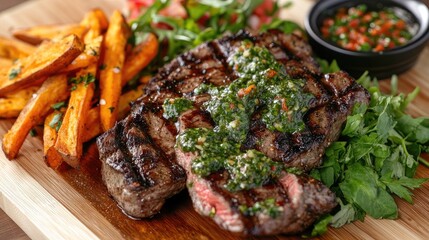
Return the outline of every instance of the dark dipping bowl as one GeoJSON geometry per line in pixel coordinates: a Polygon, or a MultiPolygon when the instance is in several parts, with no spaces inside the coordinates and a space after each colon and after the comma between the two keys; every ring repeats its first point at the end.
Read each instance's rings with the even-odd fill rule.
{"type": "Polygon", "coordinates": [[[309,41],[312,46],[315,53],[321,58],[331,61],[335,59],[340,67],[345,70],[354,77],[359,77],[363,72],[368,71],[371,76],[381,79],[389,77],[393,74],[398,74],[407,70],[415,64],[426,43],[429,38],[429,11],[426,5],[419,1],[415,0],[319,0],[312,8],[305,22],[305,27],[309,37],[309,41]],[[417,30],[414,36],[405,45],[381,52],[363,52],[347,50],[336,45],[335,43],[323,38],[319,28],[326,17],[333,16],[338,9],[343,7],[348,8],[361,4],[366,4],[369,10],[379,10],[385,7],[392,7],[402,9],[401,12],[408,16],[405,20],[417,24],[417,30]]]}

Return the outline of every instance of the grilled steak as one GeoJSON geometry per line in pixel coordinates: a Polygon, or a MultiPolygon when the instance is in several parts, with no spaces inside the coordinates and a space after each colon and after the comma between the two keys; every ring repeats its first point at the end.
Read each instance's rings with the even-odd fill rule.
{"type": "MultiPolygon", "coordinates": [[[[322,215],[328,213],[336,206],[335,195],[325,186],[316,180],[303,175],[298,176],[290,173],[282,173],[280,178],[271,181],[259,187],[242,191],[229,191],[224,187],[227,183],[229,176],[228,171],[222,170],[202,178],[193,173],[191,169],[191,163],[197,156],[193,153],[186,153],[177,147],[176,151],[178,163],[185,168],[187,173],[188,190],[193,202],[194,207],[201,215],[212,216],[214,221],[223,228],[233,232],[257,235],[268,235],[282,233],[297,233],[304,230],[322,215]],[[268,199],[275,203],[266,211],[259,211],[253,214],[245,210],[264,202],[268,199]]],[[[198,110],[189,110],[180,117],[180,133],[190,128],[211,128],[212,124],[205,114],[198,110]]]]}
{"type": "Polygon", "coordinates": [[[231,176],[228,171],[222,168],[206,176],[200,176],[194,173],[192,164],[199,156],[194,152],[184,152],[179,147],[175,149],[176,137],[179,132],[173,120],[164,119],[162,106],[165,100],[182,97],[194,101],[192,110],[188,110],[179,117],[180,132],[195,128],[212,129],[215,124],[205,109],[206,104],[212,97],[206,93],[197,94],[194,90],[202,84],[214,86],[230,86],[241,74],[230,64],[231,58],[245,42],[250,42],[255,46],[267,49],[292,79],[305,79],[303,91],[312,95],[302,120],[305,125],[300,131],[285,132],[269,129],[263,116],[263,110],[257,108],[250,118],[250,125],[239,151],[243,152],[254,150],[287,167],[294,167],[307,171],[319,165],[326,147],[338,138],[342,125],[356,102],[367,103],[369,99],[369,94],[347,74],[343,72],[323,75],[311,54],[311,50],[307,43],[295,35],[287,35],[274,31],[257,35],[243,31],[237,34],[206,43],[181,55],[159,70],[146,87],[146,94],[133,104],[131,114],[97,139],[97,143],[102,163],[102,174],[109,192],[127,214],[134,217],[149,217],[159,210],[166,199],[184,188],[187,176],[190,194],[195,208],[200,214],[211,216],[222,227],[231,231],[262,235],[281,233],[295,233],[303,230],[323,214],[328,212],[336,205],[334,194],[319,182],[304,175],[297,175],[283,171],[254,188],[235,191],[225,188],[231,176]],[[259,205],[270,206],[268,211],[250,211],[259,205]]]}
{"type": "Polygon", "coordinates": [[[164,120],[157,107],[148,104],[146,105],[135,106],[134,111],[122,121],[118,122],[113,129],[98,139],[97,143],[99,147],[100,157],[102,160],[102,176],[110,194],[111,194],[125,213],[130,216],[135,218],[148,217],[154,215],[160,210],[166,199],[181,191],[185,186],[186,177],[183,169],[175,161],[174,149],[176,129],[175,126],[164,120]]]}

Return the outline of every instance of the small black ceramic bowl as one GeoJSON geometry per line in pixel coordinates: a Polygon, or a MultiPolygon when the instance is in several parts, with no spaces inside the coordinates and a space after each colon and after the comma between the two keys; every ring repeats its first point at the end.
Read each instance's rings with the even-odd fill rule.
{"type": "Polygon", "coordinates": [[[393,74],[398,74],[407,70],[414,65],[423,49],[429,37],[429,11],[426,5],[419,1],[415,0],[380,0],[376,1],[372,0],[320,0],[312,8],[305,22],[305,27],[308,34],[310,43],[318,56],[331,61],[335,59],[341,68],[347,71],[353,76],[358,77],[365,71],[369,71],[370,75],[381,79],[389,77],[393,74]],[[368,9],[381,9],[384,7],[393,7],[403,9],[405,14],[409,16],[409,20],[417,24],[417,31],[411,40],[405,45],[381,52],[363,52],[347,50],[338,46],[334,43],[324,39],[319,30],[323,20],[327,17],[335,14],[336,10],[343,7],[348,8],[359,5],[363,4],[367,5],[368,9]]]}

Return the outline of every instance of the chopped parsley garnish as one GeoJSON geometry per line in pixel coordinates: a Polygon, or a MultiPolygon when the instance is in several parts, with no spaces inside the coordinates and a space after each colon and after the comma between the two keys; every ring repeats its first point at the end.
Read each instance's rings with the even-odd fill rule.
{"type": "Polygon", "coordinates": [[[278,205],[277,206],[276,200],[272,198],[265,199],[267,200],[257,202],[252,206],[239,205],[239,209],[244,215],[249,216],[254,216],[259,213],[261,212],[265,214],[266,214],[272,218],[276,218],[283,211],[283,207],[278,205]]]}
{"type": "Polygon", "coordinates": [[[50,127],[54,129],[58,132],[62,124],[63,117],[63,113],[59,112],[58,113],[54,115],[54,116],[49,124],[50,127]]]}
{"type": "MultiPolygon", "coordinates": [[[[208,93],[211,98],[202,104],[202,109],[209,113],[215,124],[214,129],[206,129],[200,128],[188,129],[177,137],[177,144],[184,152],[195,152],[199,155],[192,161],[191,166],[193,172],[201,177],[205,177],[219,170],[226,170],[229,174],[229,181],[224,187],[231,191],[236,191],[252,189],[263,185],[273,179],[277,179],[285,169],[282,163],[276,162],[256,150],[241,151],[241,145],[245,140],[250,127],[251,117],[257,108],[261,112],[262,120],[270,130],[292,133],[304,130],[303,116],[308,108],[309,101],[313,96],[303,91],[304,81],[300,79],[292,79],[286,74],[283,66],[275,60],[273,56],[266,48],[256,47],[249,42],[245,42],[239,49],[228,61],[233,69],[238,73],[238,79],[227,86],[218,87],[202,85],[194,91],[195,94],[208,93]]],[[[170,114],[177,117],[180,111],[174,107],[175,101],[167,100],[164,104],[164,114],[170,114]]],[[[193,105],[191,101],[183,99],[177,99],[179,107],[185,109],[193,105]]]]}
{"type": "Polygon", "coordinates": [[[36,129],[32,128],[29,133],[30,133],[31,138],[32,137],[36,137],[37,136],[37,132],[36,129]]]}
{"type": "Polygon", "coordinates": [[[97,56],[98,55],[98,51],[94,50],[96,49],[90,48],[90,55],[95,56],[97,56]]]}
{"type": "Polygon", "coordinates": [[[78,85],[82,83],[85,85],[83,86],[87,86],[91,83],[95,82],[95,77],[92,73],[88,73],[88,74],[82,76],[76,77],[71,78],[69,81],[71,85],[71,86],[70,90],[73,91],[77,89],[77,85],[78,85]]]}
{"type": "Polygon", "coordinates": [[[59,102],[51,105],[51,108],[55,110],[59,110],[67,105],[66,104],[63,100],[62,102],[59,102]]]}
{"type": "MultiPolygon", "coordinates": [[[[371,78],[364,74],[358,82],[368,89],[371,95],[370,105],[356,105],[351,115],[347,117],[346,125],[342,132],[339,140],[333,143],[327,148],[322,166],[310,172],[312,176],[320,180],[327,186],[336,193],[340,206],[339,210],[335,211],[321,219],[315,226],[312,235],[323,234],[328,224],[334,227],[339,227],[357,220],[363,220],[366,215],[377,219],[381,218],[394,219],[398,218],[398,208],[393,197],[395,195],[407,201],[412,203],[412,194],[410,190],[420,187],[427,179],[418,179],[414,178],[419,161],[423,161],[420,157],[421,152],[428,152],[429,138],[429,118],[424,117],[414,118],[404,112],[407,106],[418,93],[418,88],[408,95],[397,94],[397,76],[392,77],[392,94],[383,94],[371,78]]],[[[324,62],[325,69],[330,69],[329,65],[324,62]]],[[[334,68],[339,69],[333,64],[334,68]]]]}
{"type": "Polygon", "coordinates": [[[163,113],[163,117],[167,119],[171,119],[176,120],[179,116],[182,113],[187,110],[192,108],[193,106],[193,102],[187,99],[183,98],[176,98],[174,99],[166,99],[164,102],[163,106],[162,106],[164,111],[163,113]]]}
{"type": "Polygon", "coordinates": [[[12,80],[16,78],[21,72],[21,67],[15,67],[17,68],[12,68],[10,71],[8,76],[9,80],[12,80]]]}

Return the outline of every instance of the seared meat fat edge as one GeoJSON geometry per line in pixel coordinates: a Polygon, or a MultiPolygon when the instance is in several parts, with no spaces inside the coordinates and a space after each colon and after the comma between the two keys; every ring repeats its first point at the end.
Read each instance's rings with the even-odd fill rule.
{"type": "Polygon", "coordinates": [[[212,217],[219,226],[230,231],[258,235],[301,232],[322,215],[328,213],[336,206],[335,195],[318,181],[309,177],[304,173],[319,165],[326,147],[338,138],[343,124],[356,103],[369,103],[369,94],[346,73],[342,71],[325,75],[321,73],[308,44],[297,35],[288,35],[275,31],[259,34],[243,31],[237,34],[209,42],[181,55],[159,70],[147,86],[146,93],[133,106],[131,114],[97,139],[104,181],[110,193],[125,213],[133,217],[148,217],[159,211],[166,199],[180,191],[187,185],[196,211],[203,215],[212,217]]]}

